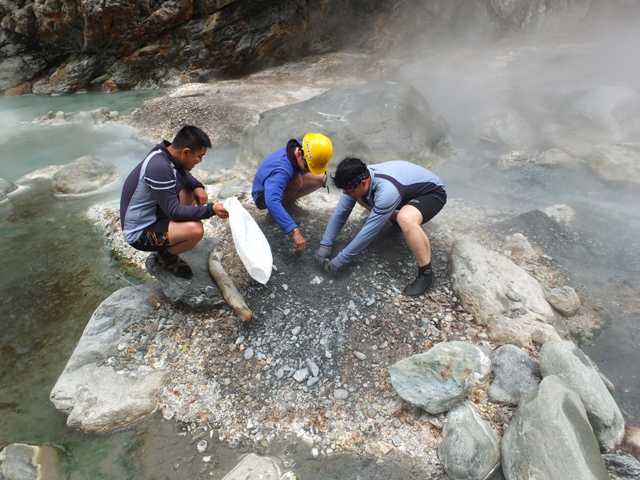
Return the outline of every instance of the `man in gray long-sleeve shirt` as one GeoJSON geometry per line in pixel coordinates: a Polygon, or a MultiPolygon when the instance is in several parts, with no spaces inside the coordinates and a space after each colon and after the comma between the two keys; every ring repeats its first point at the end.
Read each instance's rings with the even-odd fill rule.
{"type": "Polygon", "coordinates": [[[348,157],[341,161],[332,177],[336,186],[344,191],[328,224],[315,257],[316,262],[324,267],[330,274],[335,274],[345,265],[349,263],[369,245],[378,234],[387,220],[397,222],[418,264],[418,277],[403,290],[406,295],[415,296],[425,293],[434,283],[435,276],[431,268],[431,250],[429,240],[421,225],[427,222],[437,215],[446,202],[447,196],[445,188],[440,179],[430,171],[412,163],[398,160],[368,166],[358,158],[348,157]],[[333,242],[345,224],[356,203],[360,204],[371,212],[363,227],[350,244],[330,260],[333,242]]]}
{"type": "Polygon", "coordinates": [[[203,238],[204,230],[202,220],[216,215],[221,218],[228,218],[228,213],[221,203],[214,204],[208,202],[208,196],[203,185],[189,173],[194,166],[201,162],[211,144],[209,137],[199,128],[192,126],[185,126],[176,135],[172,143],[165,140],[149,152],[144,160],[134,168],[125,181],[121,197],[120,210],[122,231],[126,241],[140,251],[157,251],[155,261],[161,267],[180,277],[188,278],[192,276],[192,269],[177,255],[190,250],[203,238]]]}

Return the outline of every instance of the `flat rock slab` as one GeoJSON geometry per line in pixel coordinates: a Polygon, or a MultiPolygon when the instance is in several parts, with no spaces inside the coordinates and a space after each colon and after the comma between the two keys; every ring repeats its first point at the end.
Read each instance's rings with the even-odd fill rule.
{"type": "Polygon", "coordinates": [[[254,454],[250,453],[232,470],[222,480],[281,480],[282,476],[281,470],[279,465],[273,458],[267,457],[261,457],[254,454]]]}
{"type": "Polygon", "coordinates": [[[180,255],[191,267],[193,271],[193,277],[189,279],[183,279],[163,269],[155,263],[155,252],[148,256],[146,263],[147,272],[159,281],[164,294],[168,300],[174,303],[186,306],[197,312],[205,312],[223,305],[225,301],[219,288],[209,273],[208,264],[209,254],[213,248],[221,248],[221,243],[219,239],[214,237],[206,237],[191,250],[180,255]]]}

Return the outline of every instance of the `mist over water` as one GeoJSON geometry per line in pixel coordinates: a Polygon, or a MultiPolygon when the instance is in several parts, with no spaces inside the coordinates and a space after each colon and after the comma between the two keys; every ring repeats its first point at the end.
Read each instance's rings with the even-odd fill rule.
{"type": "MultiPolygon", "coordinates": [[[[457,157],[438,171],[452,197],[470,199],[489,210],[497,209],[519,215],[534,210],[542,210],[556,204],[566,204],[575,211],[575,220],[563,229],[567,236],[541,245],[567,275],[569,284],[579,292],[584,304],[594,305],[605,327],[593,344],[579,345],[617,387],[614,395],[627,420],[636,425],[640,424],[640,376],[636,373],[640,360],[640,192],[639,184],[601,180],[588,166],[588,151],[596,144],[640,143],[640,54],[637,49],[640,39],[637,18],[608,17],[593,20],[591,27],[581,34],[550,34],[520,35],[496,42],[438,45],[426,43],[412,46],[412,60],[397,72],[397,78],[413,85],[422,93],[434,110],[443,116],[450,126],[457,157]],[[503,107],[516,112],[531,128],[520,145],[497,145],[482,141],[477,131],[484,115],[503,107]],[[504,170],[497,169],[498,157],[512,150],[523,150],[533,158],[552,147],[563,150],[576,159],[575,166],[550,168],[530,162],[521,167],[504,170]]],[[[539,232],[522,231],[530,239],[539,232]]]]}

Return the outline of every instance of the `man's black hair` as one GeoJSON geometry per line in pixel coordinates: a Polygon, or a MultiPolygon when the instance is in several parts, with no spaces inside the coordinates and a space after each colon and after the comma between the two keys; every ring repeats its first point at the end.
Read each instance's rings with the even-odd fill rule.
{"type": "Polygon", "coordinates": [[[335,172],[331,177],[336,187],[342,190],[347,190],[353,188],[351,185],[358,177],[364,173],[366,174],[364,178],[368,178],[369,174],[365,163],[355,157],[348,156],[341,161],[338,165],[335,172]]]}
{"type": "Polygon", "coordinates": [[[172,146],[177,149],[180,150],[187,147],[193,153],[197,152],[204,147],[209,148],[212,146],[210,139],[205,132],[197,127],[188,125],[181,128],[173,139],[172,146]]]}

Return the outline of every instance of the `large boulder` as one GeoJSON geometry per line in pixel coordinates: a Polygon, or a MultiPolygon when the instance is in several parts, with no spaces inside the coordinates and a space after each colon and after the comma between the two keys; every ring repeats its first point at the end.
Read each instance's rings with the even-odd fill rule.
{"type": "Polygon", "coordinates": [[[83,194],[99,190],[114,182],[120,177],[120,173],[115,165],[96,156],[88,155],[77,158],[59,170],[53,175],[52,180],[54,192],[61,194],[83,194]]]}
{"type": "Polygon", "coordinates": [[[527,480],[542,479],[567,480],[609,480],[608,474],[596,440],[580,397],[566,386],[558,377],[550,376],[543,379],[539,386],[523,399],[502,440],[502,467],[506,478],[527,480]]]}
{"type": "Polygon", "coordinates": [[[489,327],[489,335],[492,339],[521,346],[534,344],[542,344],[551,339],[560,339],[552,324],[556,321],[555,313],[545,298],[545,292],[539,283],[525,271],[507,258],[467,239],[454,242],[450,258],[450,267],[452,286],[461,302],[474,316],[478,323],[489,327]]]}
{"type": "Polygon", "coordinates": [[[413,87],[398,83],[376,83],[363,86],[333,89],[305,101],[270,110],[260,115],[259,123],[247,129],[243,135],[239,152],[236,160],[238,164],[255,168],[271,153],[285,146],[289,138],[300,138],[308,132],[320,132],[330,137],[334,149],[329,171],[333,171],[340,160],[347,155],[357,156],[367,163],[378,163],[395,159],[403,159],[434,170],[452,154],[449,128],[445,120],[431,109],[424,97],[413,87]]]}
{"type": "Polygon", "coordinates": [[[586,356],[573,343],[564,341],[552,341],[545,344],[540,351],[540,370],[543,377],[552,375],[563,380],[565,384],[580,396],[593,431],[601,448],[608,450],[612,450],[622,442],[625,430],[624,419],[619,408],[600,377],[599,373],[593,367],[586,356]]]}
{"type": "Polygon", "coordinates": [[[142,367],[129,373],[117,372],[110,366],[108,359],[116,353],[124,331],[140,319],[149,316],[153,311],[155,304],[150,298],[162,296],[154,287],[128,287],[117,291],[101,303],[90,319],[76,348],[50,394],[50,398],[57,409],[68,415],[67,425],[89,433],[105,434],[126,426],[155,411],[158,402],[157,396],[168,377],[167,371],[142,367]]]}
{"type": "Polygon", "coordinates": [[[494,351],[492,359],[494,372],[494,378],[488,392],[489,397],[493,402],[511,405],[517,405],[525,394],[538,385],[541,379],[539,368],[538,364],[519,348],[513,345],[506,344],[500,347],[494,351]]]}
{"type": "Polygon", "coordinates": [[[481,480],[494,470],[500,459],[499,437],[492,429],[489,423],[481,418],[473,405],[466,401],[448,412],[446,425],[442,433],[442,440],[438,449],[438,455],[447,474],[453,479],[466,480],[481,480]]]}
{"type": "Polygon", "coordinates": [[[463,350],[454,345],[444,342],[436,345],[424,353],[410,356],[397,362],[390,367],[390,374],[393,387],[404,400],[412,404],[420,407],[433,414],[445,412],[460,402],[471,390],[475,383],[474,361],[463,350]]]}

